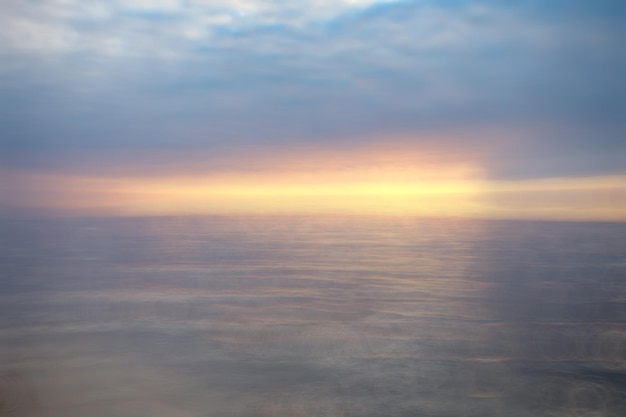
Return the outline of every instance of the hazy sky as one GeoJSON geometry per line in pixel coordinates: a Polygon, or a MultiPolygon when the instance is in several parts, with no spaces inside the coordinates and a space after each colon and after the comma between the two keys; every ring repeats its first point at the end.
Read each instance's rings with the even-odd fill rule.
{"type": "MultiPolygon", "coordinates": [[[[0,212],[24,208],[92,210],[101,213],[181,212],[227,211],[235,205],[261,205],[258,195],[271,200],[292,190],[318,188],[318,194],[309,194],[308,208],[330,200],[350,200],[349,212],[368,205],[365,189],[396,190],[403,195],[440,194],[449,187],[472,197],[465,214],[505,215],[524,208],[530,217],[559,216],[571,208],[587,214],[599,208],[609,212],[588,217],[626,219],[626,203],[625,30],[626,4],[618,0],[475,0],[376,1],[372,0],[79,0],[3,0],[0,4],[0,192],[0,212]],[[257,195],[219,205],[215,187],[223,194],[257,195]],[[587,195],[571,191],[582,187],[587,195]]],[[[288,211],[298,205],[294,201],[279,210],[288,211]]],[[[451,206],[442,200],[432,211],[451,206]]],[[[402,198],[398,205],[419,204],[402,198]]]]}

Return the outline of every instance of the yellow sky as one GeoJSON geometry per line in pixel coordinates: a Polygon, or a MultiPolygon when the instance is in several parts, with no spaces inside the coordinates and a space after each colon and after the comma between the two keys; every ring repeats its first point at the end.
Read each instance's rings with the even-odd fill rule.
{"type": "Polygon", "coordinates": [[[59,176],[29,175],[20,181],[22,191],[15,201],[17,205],[58,213],[93,215],[227,214],[284,213],[339,213],[514,218],[626,221],[626,176],[610,176],[586,178],[557,178],[546,180],[507,181],[465,180],[399,181],[333,181],[327,177],[321,177],[319,182],[301,182],[278,178],[274,182],[272,177],[198,178],[177,177],[159,178],[88,178],[59,176]]]}
{"type": "Polygon", "coordinates": [[[327,214],[340,213],[470,217],[575,220],[626,221],[626,175],[579,178],[556,178],[516,181],[494,181],[486,179],[478,159],[469,160],[458,153],[444,153],[421,150],[376,148],[342,152],[306,152],[291,156],[277,155],[257,158],[255,164],[242,160],[232,164],[231,168],[195,173],[169,172],[165,175],[119,176],[81,176],[23,173],[14,172],[4,178],[14,178],[4,182],[4,194],[13,196],[9,202],[15,210],[24,207],[54,214],[90,215],[241,214],[327,214]]]}

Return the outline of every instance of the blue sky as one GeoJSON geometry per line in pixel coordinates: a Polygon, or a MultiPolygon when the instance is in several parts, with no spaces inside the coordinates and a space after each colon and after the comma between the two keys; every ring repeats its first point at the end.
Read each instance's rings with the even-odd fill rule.
{"type": "Polygon", "coordinates": [[[226,154],[305,148],[362,147],[399,137],[418,146],[434,145],[461,152],[477,148],[488,176],[497,180],[619,174],[626,172],[626,140],[624,136],[624,5],[619,0],[571,1],[418,0],[414,1],[337,0],[262,1],[258,0],[170,0],[152,1],[4,0],[0,6],[0,164],[9,169],[108,175],[158,170],[150,156],[184,151],[205,157],[207,171],[226,154]]]}

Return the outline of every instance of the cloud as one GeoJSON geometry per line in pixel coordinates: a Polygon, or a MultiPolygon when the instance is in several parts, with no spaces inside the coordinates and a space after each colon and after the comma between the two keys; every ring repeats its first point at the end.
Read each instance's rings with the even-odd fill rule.
{"type": "Polygon", "coordinates": [[[36,3],[8,0],[0,5],[0,134],[5,164],[21,164],[25,159],[60,158],[56,166],[67,162],[63,155],[79,153],[180,149],[219,154],[219,149],[245,149],[262,145],[278,149],[316,143],[323,146],[369,142],[400,135],[420,142],[432,132],[475,132],[458,136],[457,145],[486,149],[485,163],[494,178],[508,178],[612,173],[626,170],[616,155],[624,151],[623,131],[624,63],[617,35],[623,34],[616,2],[555,1],[547,5],[531,1],[513,3],[490,1],[400,1],[396,2],[309,0],[287,2],[235,1],[91,1],[52,0],[36,3]],[[481,135],[485,130],[501,132],[496,135],[481,135]]]}

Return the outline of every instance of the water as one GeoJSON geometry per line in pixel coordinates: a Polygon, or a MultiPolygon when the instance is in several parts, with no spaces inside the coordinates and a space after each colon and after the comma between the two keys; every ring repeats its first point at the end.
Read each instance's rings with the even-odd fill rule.
{"type": "Polygon", "coordinates": [[[534,417],[539,416],[620,417],[626,414],[626,224],[456,220],[370,217],[193,217],[106,219],[18,220],[0,222],[0,416],[57,417],[183,417],[534,417]]]}

